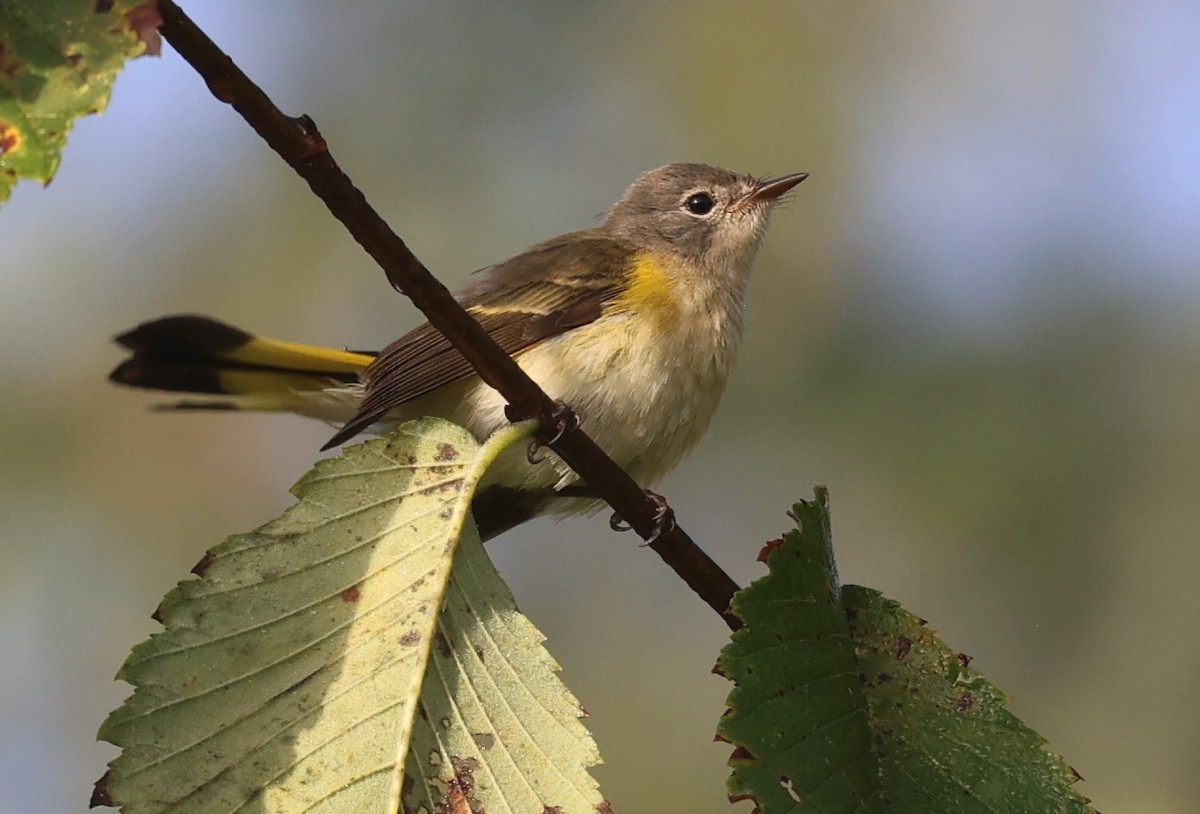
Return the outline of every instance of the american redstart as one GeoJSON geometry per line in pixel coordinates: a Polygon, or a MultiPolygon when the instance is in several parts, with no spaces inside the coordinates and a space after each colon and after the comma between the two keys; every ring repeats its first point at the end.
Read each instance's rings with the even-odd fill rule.
{"type": "MultiPolygon", "coordinates": [[[[455,296],[492,336],[549,395],[573,407],[587,433],[642,486],[651,486],[676,465],[707,429],[731,371],[741,334],[744,297],[753,262],[775,202],[808,176],[802,173],[764,180],[712,166],[680,163],[647,172],[634,181],[597,227],[554,237],[481,272],[482,276],[455,296]]],[[[341,444],[364,430],[383,432],[419,415],[438,415],[464,426],[481,440],[506,423],[504,398],[482,382],[459,352],[429,323],[419,326],[377,353],[326,348],[265,339],[203,316],[172,316],[143,324],[115,339],[133,353],[109,377],[122,385],[207,395],[163,406],[169,409],[231,409],[288,411],[343,425],[323,449],[341,444]]],[[[494,463],[473,501],[473,513],[485,539],[534,515],[592,508],[597,502],[555,494],[574,483],[576,475],[555,455],[535,464],[519,449],[494,463]]]]}

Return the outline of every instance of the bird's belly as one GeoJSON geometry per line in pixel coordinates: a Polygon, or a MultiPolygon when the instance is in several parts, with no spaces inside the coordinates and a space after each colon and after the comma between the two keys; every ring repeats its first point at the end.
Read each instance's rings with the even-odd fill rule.
{"type": "MultiPolygon", "coordinates": [[[[519,364],[549,395],[570,405],[582,419],[582,428],[644,487],[652,486],[684,457],[705,432],[716,410],[733,362],[733,343],[712,340],[713,332],[665,336],[653,326],[637,325],[633,319],[616,317],[576,329],[568,335],[545,341],[518,356],[519,364]]],[[[524,488],[568,485],[577,478],[563,462],[550,454],[541,464],[528,464],[524,449],[512,450],[495,463],[485,482],[524,488]]],[[[506,423],[503,397],[477,379],[450,410],[450,417],[482,438],[506,423]]]]}

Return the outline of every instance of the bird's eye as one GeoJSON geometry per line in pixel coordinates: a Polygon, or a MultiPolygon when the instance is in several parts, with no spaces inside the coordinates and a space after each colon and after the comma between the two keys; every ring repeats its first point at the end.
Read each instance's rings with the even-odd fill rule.
{"type": "Polygon", "coordinates": [[[715,203],[711,195],[702,192],[696,193],[687,198],[684,205],[689,212],[695,215],[704,215],[709,213],[714,208],[715,203]]]}

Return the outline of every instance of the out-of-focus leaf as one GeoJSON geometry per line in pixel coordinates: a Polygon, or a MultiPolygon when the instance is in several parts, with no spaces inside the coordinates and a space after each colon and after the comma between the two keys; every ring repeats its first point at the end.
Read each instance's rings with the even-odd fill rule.
{"type": "Polygon", "coordinates": [[[156,43],[154,4],[139,4],[118,0],[0,0],[0,202],[6,200],[18,179],[24,177],[49,182],[57,168],[68,133],[76,118],[105,109],[115,77],[127,59],[140,55],[156,43]]]}
{"type": "Polygon", "coordinates": [[[486,800],[491,811],[506,810],[498,800],[541,800],[564,811],[593,811],[601,799],[585,768],[597,761],[595,748],[575,715],[579,704],[559,683],[535,629],[518,614],[469,523],[463,535],[467,559],[451,579],[451,565],[473,490],[488,463],[507,445],[528,435],[529,426],[507,428],[481,448],[464,429],[426,418],[321,462],[293,489],[300,501],[278,519],[249,534],[233,536],[210,552],[195,569],[199,578],[182,583],[167,596],[156,614],[166,629],[135,649],[119,675],[135,685],[135,693],[103,725],[100,736],[124,748],[98,786],[94,802],[120,804],[126,812],[249,811],[290,812],[395,812],[414,724],[419,753],[407,762],[414,779],[403,784],[406,798],[421,790],[442,802],[486,800]]]}

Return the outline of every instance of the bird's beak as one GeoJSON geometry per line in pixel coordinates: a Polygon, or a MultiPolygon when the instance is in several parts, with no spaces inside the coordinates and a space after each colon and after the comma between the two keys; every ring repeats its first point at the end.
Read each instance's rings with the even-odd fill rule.
{"type": "Polygon", "coordinates": [[[796,173],[773,179],[759,181],[750,192],[737,202],[736,208],[740,209],[774,201],[792,189],[808,177],[808,173],[796,173]]]}

